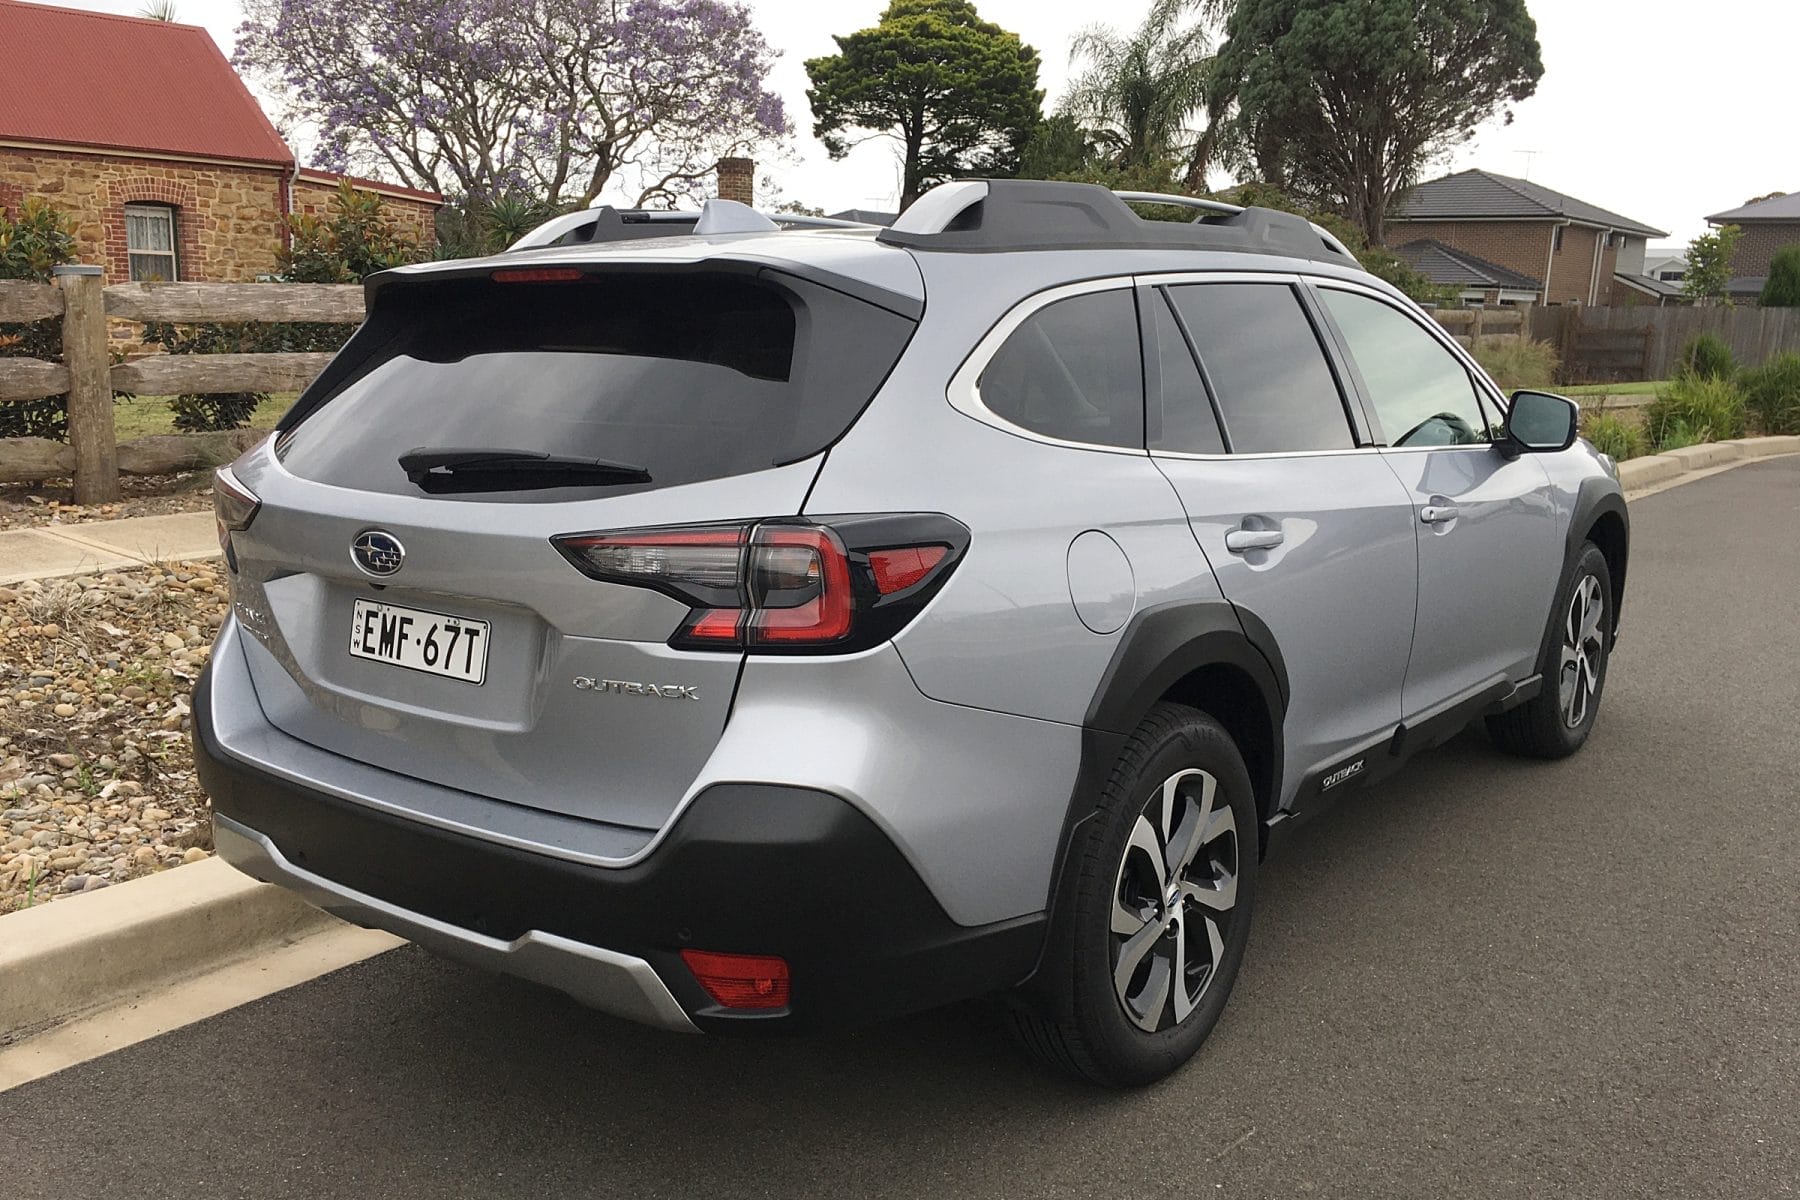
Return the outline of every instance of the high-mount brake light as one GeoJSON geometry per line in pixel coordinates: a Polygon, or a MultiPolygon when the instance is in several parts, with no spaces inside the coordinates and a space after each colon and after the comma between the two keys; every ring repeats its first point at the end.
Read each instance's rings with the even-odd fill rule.
{"type": "Polygon", "coordinates": [[[968,544],[967,528],[939,514],[883,514],[832,518],[817,523],[785,519],[729,525],[659,528],[560,535],[552,543],[579,571],[597,580],[653,589],[689,604],[690,611],[668,643],[674,648],[694,650],[748,650],[769,653],[840,653],[869,648],[899,632],[937,591],[968,544]]]}
{"type": "Polygon", "coordinates": [[[581,280],[584,274],[578,267],[544,267],[526,268],[499,268],[490,273],[490,280],[497,283],[522,283],[573,282],[581,280]]]}

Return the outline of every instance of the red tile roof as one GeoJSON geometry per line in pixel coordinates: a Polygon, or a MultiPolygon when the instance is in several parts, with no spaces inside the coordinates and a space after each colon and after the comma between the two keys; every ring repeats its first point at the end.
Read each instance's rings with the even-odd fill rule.
{"type": "Polygon", "coordinates": [[[291,166],[294,156],[206,31],[201,27],[6,0],[0,0],[0,42],[7,66],[0,73],[0,140],[118,149],[291,166]]]}

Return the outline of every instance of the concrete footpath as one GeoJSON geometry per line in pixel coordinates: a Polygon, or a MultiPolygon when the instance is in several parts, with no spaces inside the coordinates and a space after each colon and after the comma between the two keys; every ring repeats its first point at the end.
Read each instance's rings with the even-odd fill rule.
{"type": "Polygon", "coordinates": [[[210,510],[105,521],[47,525],[0,532],[0,585],[30,580],[116,569],[157,561],[202,559],[219,555],[214,516],[210,510]]]}

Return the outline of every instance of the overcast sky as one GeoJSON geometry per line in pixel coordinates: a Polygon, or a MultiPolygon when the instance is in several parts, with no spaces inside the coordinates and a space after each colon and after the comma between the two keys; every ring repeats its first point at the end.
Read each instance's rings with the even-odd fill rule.
{"type": "MultiPolygon", "coordinates": [[[[1800,191],[1800,141],[1792,53],[1800,29],[1800,4],[1793,0],[1744,0],[1717,8],[1684,0],[1528,0],[1538,26],[1546,71],[1536,95],[1519,106],[1512,125],[1489,124],[1445,168],[1479,167],[1532,180],[1670,232],[1669,242],[1683,243],[1706,228],[1704,217],[1770,191],[1800,191]]],[[[873,25],[886,0],[749,0],[765,36],[782,55],[771,83],[787,99],[796,128],[796,164],[767,164],[786,198],[827,209],[894,206],[898,191],[898,164],[891,141],[868,142],[841,162],[832,162],[812,135],[803,60],[834,51],[831,35],[873,25]]],[[[1067,50],[1071,35],[1103,10],[1121,28],[1140,20],[1150,0],[976,0],[983,16],[1021,34],[1042,55],[1046,108],[1053,107],[1069,74],[1067,50]]],[[[180,20],[204,25],[229,54],[240,17],[237,0],[176,0],[180,20]]],[[[145,0],[64,0],[80,7],[133,14],[145,0]]]]}

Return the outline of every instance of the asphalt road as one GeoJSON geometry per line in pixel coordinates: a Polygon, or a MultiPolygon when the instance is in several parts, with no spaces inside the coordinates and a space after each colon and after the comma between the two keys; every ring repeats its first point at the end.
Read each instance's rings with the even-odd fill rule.
{"type": "Polygon", "coordinates": [[[438,962],[409,947],[0,1096],[0,1192],[11,1197],[107,1197],[1020,1196],[1766,1197],[1800,1195],[1800,457],[1743,467],[1637,502],[1625,629],[1596,731],[1584,754],[1555,766],[1508,761],[1470,733],[1304,831],[1267,871],[1249,957],[1228,1013],[1202,1055],[1174,1080],[1137,1094],[1103,1094],[1046,1077],[1017,1054],[979,1009],[939,1013],[848,1037],[739,1043],[652,1033],[585,1013],[556,995],[438,962]]]}

